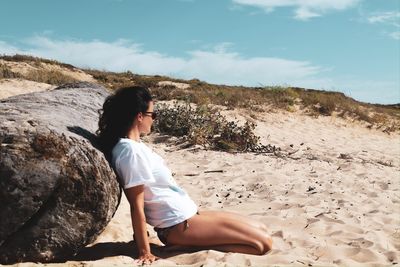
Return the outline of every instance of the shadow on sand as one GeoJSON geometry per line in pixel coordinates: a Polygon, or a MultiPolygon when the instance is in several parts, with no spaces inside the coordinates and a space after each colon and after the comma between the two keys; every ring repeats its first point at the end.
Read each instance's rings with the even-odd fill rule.
{"type": "MultiPolygon", "coordinates": [[[[98,243],[90,247],[86,247],[80,250],[76,256],[63,260],[68,261],[93,261],[100,260],[104,258],[116,256],[127,256],[133,259],[137,259],[139,255],[137,247],[134,241],[128,242],[110,242],[98,243]]],[[[179,246],[161,246],[157,244],[150,243],[152,253],[156,256],[162,259],[166,259],[180,254],[187,253],[193,253],[202,249],[190,248],[179,246]]]]}

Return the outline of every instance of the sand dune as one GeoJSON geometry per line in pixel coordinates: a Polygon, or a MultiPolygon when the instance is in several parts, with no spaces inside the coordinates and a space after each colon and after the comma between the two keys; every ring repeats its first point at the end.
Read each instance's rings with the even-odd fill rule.
{"type": "Polygon", "coordinates": [[[30,72],[40,70],[50,71],[54,71],[59,72],[76,80],[80,81],[93,82],[97,82],[92,76],[77,68],[72,69],[61,66],[57,64],[53,64],[41,62],[21,62],[9,61],[0,59],[0,65],[4,65],[10,68],[12,72],[20,74],[24,76],[29,74],[30,72]]]}
{"type": "Polygon", "coordinates": [[[56,86],[51,85],[44,83],[40,83],[23,79],[0,79],[0,99],[9,97],[21,94],[23,94],[42,91],[54,89],[56,86]]]}
{"type": "MultiPolygon", "coordinates": [[[[321,266],[374,266],[391,265],[400,262],[400,137],[398,133],[390,134],[368,129],[361,125],[332,117],[312,118],[297,113],[258,113],[256,131],[265,144],[269,143],[281,147],[284,153],[281,157],[251,153],[235,154],[197,149],[180,150],[167,142],[157,143],[157,134],[146,139],[158,154],[163,156],[174,173],[175,178],[189,193],[201,209],[234,211],[262,221],[267,225],[274,242],[274,249],[266,255],[258,256],[212,251],[202,251],[190,253],[169,252],[162,248],[153,230],[149,227],[154,252],[163,258],[152,265],[159,266],[187,265],[192,266],[264,266],[268,265],[321,266]]],[[[45,264],[23,263],[14,266],[130,266],[134,264],[135,250],[131,241],[132,233],[128,203],[124,197],[114,218],[98,239],[74,259],[58,264],[45,264]]],[[[236,111],[239,119],[243,114],[236,111]]]]}

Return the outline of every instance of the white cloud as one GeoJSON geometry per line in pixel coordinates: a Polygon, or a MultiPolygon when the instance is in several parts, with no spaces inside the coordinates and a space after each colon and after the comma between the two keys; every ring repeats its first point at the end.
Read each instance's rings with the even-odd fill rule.
{"type": "Polygon", "coordinates": [[[374,24],[376,23],[380,23],[388,25],[391,25],[396,27],[400,27],[400,22],[399,24],[400,16],[400,12],[380,12],[382,13],[377,13],[369,17],[368,20],[369,22],[374,24]]]}
{"type": "Polygon", "coordinates": [[[352,79],[338,79],[335,84],[337,88],[341,88],[340,92],[341,91],[347,95],[357,100],[365,102],[374,103],[389,104],[400,103],[400,92],[399,87],[400,81],[398,78],[394,81],[374,80],[366,79],[362,80],[352,79]]]}
{"type": "Polygon", "coordinates": [[[400,40],[400,30],[399,32],[400,26],[400,12],[396,12],[390,11],[388,12],[384,12],[376,13],[372,15],[367,18],[368,22],[372,24],[378,24],[382,25],[393,28],[393,26],[396,30],[385,34],[396,40],[400,40]]]}
{"type": "Polygon", "coordinates": [[[211,83],[234,85],[256,86],[265,85],[284,85],[318,89],[341,91],[354,98],[369,102],[391,103],[400,101],[398,88],[399,82],[371,81],[321,77],[327,74],[333,75],[331,71],[306,61],[298,61],[280,58],[266,57],[245,57],[235,52],[229,51],[233,44],[228,43],[222,43],[209,50],[204,49],[187,52],[188,57],[174,57],[154,51],[145,51],[140,44],[133,43],[127,40],[118,40],[114,42],[106,42],[95,40],[86,42],[77,40],[53,40],[47,37],[38,36],[26,40],[17,46],[0,41],[0,54],[27,54],[56,60],[78,66],[119,72],[129,70],[135,73],[151,75],[163,75],[186,79],[196,78],[211,83]]]}
{"type": "Polygon", "coordinates": [[[398,32],[393,32],[389,34],[390,37],[396,40],[400,40],[400,31],[396,31],[398,32]]]}
{"type": "Polygon", "coordinates": [[[18,48],[3,42],[0,43],[0,53],[13,54],[17,53],[33,55],[57,60],[78,66],[115,71],[123,71],[130,70],[135,73],[153,75],[165,75],[187,79],[196,78],[213,83],[218,83],[254,86],[261,84],[275,84],[294,83],[319,73],[322,69],[306,61],[297,61],[279,58],[259,57],[245,58],[237,53],[227,51],[233,45],[229,43],[222,43],[209,50],[199,50],[187,52],[188,57],[173,57],[153,51],[144,51],[140,44],[136,44],[126,40],[120,40],[109,43],[97,40],[87,42],[70,40],[52,40],[46,37],[34,37],[26,40],[23,46],[29,45],[27,49],[18,48]]]}
{"type": "Polygon", "coordinates": [[[301,20],[308,20],[308,19],[321,16],[320,14],[313,12],[310,10],[306,8],[300,7],[302,8],[298,8],[295,12],[296,14],[295,18],[301,20]]]}
{"type": "Polygon", "coordinates": [[[320,16],[330,11],[339,10],[344,10],[352,7],[362,0],[232,0],[235,4],[242,5],[252,6],[263,9],[267,12],[272,12],[275,8],[290,7],[295,8],[295,18],[301,20],[307,20],[316,17],[320,16]]]}
{"type": "Polygon", "coordinates": [[[166,70],[173,71],[179,69],[184,62],[183,59],[171,57],[155,52],[147,52],[142,50],[140,44],[136,44],[126,40],[121,39],[114,42],[109,43],[97,40],[87,42],[70,40],[52,40],[46,37],[35,37],[27,40],[27,44],[32,48],[21,51],[21,53],[27,53],[36,55],[41,57],[50,58],[82,67],[87,67],[117,71],[122,71],[131,70],[135,72],[150,74],[166,74],[166,70]]]}
{"type": "Polygon", "coordinates": [[[186,77],[196,77],[200,74],[208,80],[217,83],[232,84],[241,85],[239,84],[254,86],[261,84],[280,84],[291,83],[295,84],[296,82],[316,74],[322,69],[307,62],[295,61],[285,59],[275,58],[256,57],[250,58],[243,58],[238,53],[217,50],[215,51],[194,51],[190,52],[191,57],[187,62],[184,72],[186,77]]]}
{"type": "Polygon", "coordinates": [[[0,55],[3,54],[14,54],[18,53],[19,49],[18,49],[15,47],[3,41],[0,41],[0,55]]]}

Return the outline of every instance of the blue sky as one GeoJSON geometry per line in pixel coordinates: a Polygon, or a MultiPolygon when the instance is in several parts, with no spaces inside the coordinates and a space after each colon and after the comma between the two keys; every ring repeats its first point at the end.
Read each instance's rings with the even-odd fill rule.
{"type": "Polygon", "coordinates": [[[67,1],[47,0],[1,0],[0,5],[0,54],[11,54],[20,53],[54,59],[77,66],[116,71],[131,71],[138,74],[161,75],[187,79],[197,78],[211,83],[252,86],[287,85],[318,89],[340,91],[358,100],[374,103],[400,103],[400,1],[396,0],[196,0],[71,0],[67,1]]]}

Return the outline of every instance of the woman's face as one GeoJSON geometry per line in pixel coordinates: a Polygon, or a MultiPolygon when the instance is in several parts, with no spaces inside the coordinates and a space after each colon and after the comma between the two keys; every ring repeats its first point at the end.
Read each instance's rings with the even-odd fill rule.
{"type": "Polygon", "coordinates": [[[149,101],[149,106],[146,112],[142,113],[142,117],[140,122],[139,125],[139,132],[142,134],[149,134],[151,131],[151,127],[153,123],[152,114],[154,111],[154,105],[153,101],[149,101]]]}

